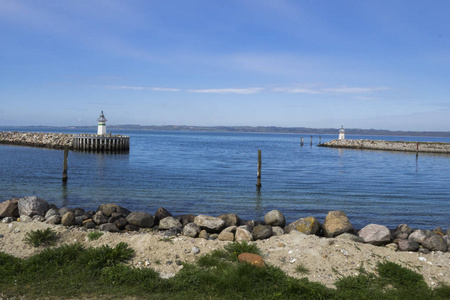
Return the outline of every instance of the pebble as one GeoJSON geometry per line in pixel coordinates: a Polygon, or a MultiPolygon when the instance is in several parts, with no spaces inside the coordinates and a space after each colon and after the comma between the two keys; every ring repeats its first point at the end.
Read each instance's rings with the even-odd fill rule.
{"type": "Polygon", "coordinates": [[[200,253],[200,249],[197,247],[192,247],[191,253],[192,252],[194,254],[199,254],[200,253]]]}
{"type": "Polygon", "coordinates": [[[419,260],[424,262],[427,261],[426,258],[422,257],[419,257],[419,260]]]}
{"type": "Polygon", "coordinates": [[[341,253],[345,256],[348,256],[349,255],[347,251],[345,249],[341,249],[341,253]]]}

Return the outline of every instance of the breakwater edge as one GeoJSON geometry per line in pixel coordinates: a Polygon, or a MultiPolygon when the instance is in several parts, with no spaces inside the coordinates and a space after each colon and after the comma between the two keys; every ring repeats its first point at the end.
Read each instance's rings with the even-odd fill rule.
{"type": "Polygon", "coordinates": [[[34,132],[8,132],[2,131],[0,134],[0,144],[20,145],[25,146],[45,148],[54,149],[64,149],[65,147],[69,147],[69,149],[73,149],[73,142],[74,134],[62,133],[56,133],[34,132]]]}
{"type": "Polygon", "coordinates": [[[450,154],[450,143],[434,142],[425,142],[403,141],[394,141],[372,140],[367,140],[359,139],[361,140],[347,139],[337,139],[319,145],[317,145],[321,147],[340,148],[355,149],[368,150],[374,150],[397,151],[424,153],[435,153],[450,154]]]}

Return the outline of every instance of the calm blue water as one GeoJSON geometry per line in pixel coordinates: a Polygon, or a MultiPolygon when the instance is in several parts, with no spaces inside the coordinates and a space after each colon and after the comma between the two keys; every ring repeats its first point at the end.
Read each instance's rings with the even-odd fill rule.
{"type": "MultiPolygon", "coordinates": [[[[302,217],[315,216],[322,222],[329,210],[342,210],[348,215],[353,225],[360,228],[370,223],[375,223],[394,227],[402,223],[415,227],[430,229],[440,226],[444,228],[450,228],[450,155],[419,154],[418,160],[413,153],[322,148],[317,146],[319,139],[316,135],[313,139],[314,146],[310,146],[310,135],[304,135],[305,145],[300,148],[300,135],[284,134],[216,133],[138,131],[120,131],[131,136],[130,154],[111,154],[70,152],[68,160],[68,185],[61,185],[63,151],[16,146],[0,145],[0,202],[15,197],[35,195],[59,206],[80,207],[87,209],[96,209],[101,203],[116,203],[131,210],[140,210],[154,213],[158,207],[163,206],[175,215],[185,213],[218,215],[224,213],[235,213],[244,219],[263,219],[264,214],[273,209],[279,209],[290,222],[302,217]],[[257,149],[262,149],[262,188],[260,193],[256,192],[257,149]]],[[[450,138],[403,137],[404,140],[450,142],[450,138]]],[[[368,137],[347,135],[347,138],[365,138],[391,140],[400,140],[400,137],[368,137]]],[[[322,135],[322,143],[338,137],[322,135]]],[[[22,128],[23,131],[37,131],[22,128]]],[[[0,130],[13,130],[7,127],[0,130]]]]}

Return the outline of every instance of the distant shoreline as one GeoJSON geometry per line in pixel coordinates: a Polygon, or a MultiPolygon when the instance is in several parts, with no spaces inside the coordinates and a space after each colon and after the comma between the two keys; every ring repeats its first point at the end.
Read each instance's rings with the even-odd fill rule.
{"type": "MultiPolygon", "coordinates": [[[[195,132],[225,132],[248,133],[279,133],[302,134],[311,134],[315,135],[326,134],[338,134],[338,128],[317,128],[295,127],[258,126],[199,126],[177,125],[108,125],[108,129],[117,130],[125,130],[170,131],[195,132]]],[[[450,137],[450,132],[442,131],[395,131],[379,129],[346,128],[346,134],[353,135],[378,136],[400,136],[405,137],[409,136],[438,137],[450,137]]],[[[47,129],[51,128],[56,129],[74,129],[85,130],[89,129],[93,131],[97,130],[97,126],[0,126],[0,128],[19,128],[47,129]]]]}

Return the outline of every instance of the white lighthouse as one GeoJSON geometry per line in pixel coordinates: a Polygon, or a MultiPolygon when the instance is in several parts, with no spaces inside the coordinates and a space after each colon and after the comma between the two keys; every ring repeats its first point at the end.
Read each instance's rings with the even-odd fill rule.
{"type": "Polygon", "coordinates": [[[340,130],[339,131],[339,138],[337,139],[341,140],[345,140],[345,131],[343,127],[343,125],[342,125],[340,130]]]}
{"type": "Polygon", "coordinates": [[[101,111],[101,114],[99,118],[98,119],[98,130],[97,134],[100,135],[105,135],[106,133],[106,123],[107,119],[105,117],[103,113],[103,111],[101,111]]]}

